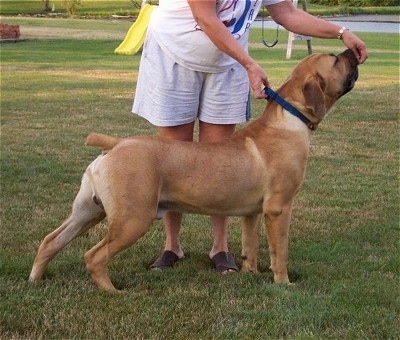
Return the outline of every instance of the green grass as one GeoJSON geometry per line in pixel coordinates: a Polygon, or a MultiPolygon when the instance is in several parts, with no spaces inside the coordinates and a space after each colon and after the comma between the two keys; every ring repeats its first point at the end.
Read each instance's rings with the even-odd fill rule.
{"type": "MultiPolygon", "coordinates": [[[[84,16],[86,15],[95,16],[108,16],[113,14],[118,15],[134,15],[138,14],[140,8],[141,0],[136,0],[136,6],[131,0],[114,0],[110,1],[98,0],[94,1],[88,0],[83,0],[76,10],[76,14],[84,16]]],[[[45,14],[44,5],[42,1],[38,0],[2,0],[1,3],[0,13],[4,15],[33,14],[45,14]]],[[[54,2],[55,8],[55,13],[67,14],[66,10],[67,6],[65,0],[50,0],[50,8],[54,2]]]]}
{"type": "MultiPolygon", "coordinates": [[[[148,265],[161,251],[164,237],[160,221],[155,222],[149,233],[131,248],[117,256],[110,265],[110,276],[114,283],[126,292],[121,295],[107,294],[96,289],[85,268],[82,255],[103,237],[107,224],[101,224],[73,242],[50,263],[43,282],[35,285],[26,281],[41,238],[60,225],[67,215],[85,167],[99,152],[83,145],[87,134],[94,131],[123,136],[155,133],[151,125],[130,114],[140,56],[117,56],[112,53],[120,39],[34,39],[1,45],[1,157],[0,338],[5,339],[69,338],[210,339],[399,339],[399,203],[398,180],[399,39],[397,34],[377,34],[361,33],[371,52],[368,61],[360,67],[360,78],[353,91],[341,99],[314,135],[305,182],[296,200],[291,226],[288,273],[295,285],[288,287],[274,285],[268,267],[269,260],[264,230],[259,257],[260,273],[223,276],[215,274],[207,257],[213,239],[207,217],[189,215],[185,217],[182,240],[187,259],[173,270],[161,273],[148,271],[148,265]]],[[[295,64],[306,55],[305,43],[296,41],[292,60],[285,60],[286,34],[281,33],[279,46],[269,49],[261,46],[261,30],[252,30],[251,54],[266,68],[274,88],[283,82],[295,64]]],[[[46,26],[53,28],[76,28],[85,32],[96,31],[103,25],[103,31],[124,36],[130,24],[98,21],[3,18],[6,23],[18,22],[27,29],[46,26]]],[[[229,237],[230,248],[240,266],[240,234],[239,219],[233,217],[229,237]]],[[[344,48],[338,40],[315,40],[312,45],[315,52],[340,52],[344,48]]],[[[258,117],[266,102],[253,100],[253,116],[258,117]]]]}

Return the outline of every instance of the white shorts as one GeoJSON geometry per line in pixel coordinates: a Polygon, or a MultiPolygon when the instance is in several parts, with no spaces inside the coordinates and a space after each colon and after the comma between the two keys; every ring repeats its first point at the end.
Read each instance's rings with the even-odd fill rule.
{"type": "Polygon", "coordinates": [[[159,45],[149,31],[143,50],[140,65],[137,84],[132,112],[146,119],[156,127],[175,126],[190,123],[198,119],[206,123],[219,124],[238,124],[249,120],[250,108],[249,84],[246,70],[239,64],[224,72],[218,73],[207,73],[190,70],[178,64],[163,52],[159,45]]]}

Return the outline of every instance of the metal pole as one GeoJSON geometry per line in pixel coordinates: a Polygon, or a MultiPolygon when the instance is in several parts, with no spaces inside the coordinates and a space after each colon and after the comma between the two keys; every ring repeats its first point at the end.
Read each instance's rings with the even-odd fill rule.
{"type": "MultiPolygon", "coordinates": [[[[311,40],[307,40],[308,53],[309,55],[313,53],[312,52],[311,40]]],[[[307,2],[306,0],[302,0],[302,6],[304,11],[307,12],[308,12],[307,6],[307,2]]]]}

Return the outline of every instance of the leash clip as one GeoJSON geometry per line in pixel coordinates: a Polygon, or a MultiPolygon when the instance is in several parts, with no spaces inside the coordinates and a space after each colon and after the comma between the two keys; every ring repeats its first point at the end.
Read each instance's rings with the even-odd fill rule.
{"type": "Polygon", "coordinates": [[[315,125],[311,122],[307,123],[307,126],[310,130],[315,131],[316,129],[315,125]]]}

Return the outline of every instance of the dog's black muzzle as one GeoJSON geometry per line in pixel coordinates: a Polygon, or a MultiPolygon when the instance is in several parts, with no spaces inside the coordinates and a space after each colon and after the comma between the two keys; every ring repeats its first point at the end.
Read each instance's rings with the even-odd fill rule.
{"type": "Polygon", "coordinates": [[[344,57],[347,61],[349,64],[350,71],[343,85],[343,91],[342,96],[344,95],[353,89],[356,81],[357,81],[359,73],[358,70],[358,65],[359,63],[356,57],[353,52],[349,48],[342,53],[340,55],[344,57]]]}

